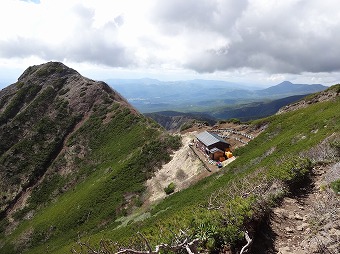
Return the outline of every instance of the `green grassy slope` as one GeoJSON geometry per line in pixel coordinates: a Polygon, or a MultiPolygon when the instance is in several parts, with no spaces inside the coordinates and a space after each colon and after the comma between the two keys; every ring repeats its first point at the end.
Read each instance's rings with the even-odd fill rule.
{"type": "Polygon", "coordinates": [[[158,124],[138,113],[105,84],[86,79],[60,63],[50,63],[30,68],[22,76],[23,84],[16,83],[0,94],[2,110],[0,116],[1,128],[9,132],[0,134],[1,138],[8,136],[12,143],[3,143],[9,147],[1,146],[0,163],[1,193],[2,201],[6,206],[0,217],[0,253],[16,253],[20,252],[45,253],[48,245],[49,250],[57,250],[80,235],[90,235],[101,230],[109,225],[114,225],[117,218],[130,213],[142,204],[142,197],[145,189],[144,182],[164,163],[169,161],[172,150],[180,147],[180,138],[165,134],[158,124]],[[26,87],[35,87],[37,83],[43,87],[34,94],[28,93],[26,87]],[[15,198],[9,200],[9,195],[1,190],[14,189],[15,198]],[[58,87],[54,86],[61,76],[63,80],[58,87]],[[49,76],[44,74],[47,70],[52,70],[49,76]],[[70,73],[66,80],[64,72],[70,73]],[[60,71],[55,71],[55,67],[61,67],[60,71]],[[17,185],[10,184],[17,179],[17,185]],[[27,197],[27,202],[19,202],[27,197]]]}
{"type": "MultiPolygon", "coordinates": [[[[102,239],[107,239],[118,241],[126,246],[133,246],[143,248],[136,234],[137,231],[142,232],[153,246],[162,242],[171,243],[174,239],[174,233],[178,233],[180,229],[185,230],[189,236],[202,238],[202,247],[212,250],[216,250],[225,244],[234,246],[243,241],[243,230],[252,229],[250,225],[264,214],[281,197],[304,181],[306,176],[315,163],[327,163],[331,161],[339,160],[340,124],[339,125],[340,114],[339,110],[340,100],[339,95],[335,100],[313,104],[306,108],[280,115],[273,116],[253,122],[254,126],[268,126],[264,132],[246,146],[236,151],[238,158],[219,173],[211,176],[183,191],[172,195],[145,213],[143,220],[130,221],[126,227],[116,228],[114,224],[104,230],[93,235],[89,238],[83,239],[95,245],[102,239]],[[283,187],[276,192],[256,192],[256,185],[264,189],[275,185],[283,187]],[[216,198],[212,203],[222,207],[219,209],[207,209],[212,196],[216,198]],[[333,149],[335,153],[321,155],[325,152],[317,149],[333,149]],[[325,141],[323,146],[316,148],[323,141],[325,141]],[[265,199],[262,195],[267,195],[265,199]]],[[[71,244],[55,253],[62,253],[74,245],[71,244]]],[[[340,85],[330,88],[338,91],[340,85]]]]}
{"type": "MultiPolygon", "coordinates": [[[[172,137],[162,137],[156,129],[145,128],[145,119],[117,109],[110,122],[103,125],[97,123],[103,121],[104,115],[99,109],[98,114],[89,119],[84,128],[79,129],[76,135],[69,140],[69,146],[76,144],[85,136],[90,135],[89,146],[92,152],[88,156],[79,162],[81,183],[40,209],[33,218],[22,223],[10,234],[1,233],[0,251],[4,253],[17,253],[19,249],[24,253],[68,253],[79,237],[96,246],[102,238],[120,242],[123,246],[133,246],[143,248],[135,232],[139,231],[148,238],[152,246],[164,242],[173,242],[176,234],[181,228],[192,238],[199,237],[202,241],[201,248],[216,250],[225,244],[234,246],[243,241],[243,231],[251,227],[250,224],[264,213],[280,195],[303,179],[315,162],[340,159],[333,156],[320,158],[310,150],[325,140],[326,146],[339,150],[340,113],[338,109],[340,105],[339,95],[335,100],[313,104],[303,109],[262,119],[252,123],[254,126],[268,126],[264,132],[246,146],[235,151],[237,159],[220,172],[209,177],[181,192],[173,194],[158,204],[151,207],[146,211],[140,208],[138,217],[129,217],[127,225],[119,227],[123,218],[134,208],[140,205],[140,197],[144,190],[143,181],[152,174],[153,165],[169,159],[168,154],[162,151],[177,147],[179,141],[172,137]],[[269,187],[278,182],[287,188],[263,198],[264,192],[256,192],[256,186],[269,187]],[[137,147],[145,143],[141,149],[137,147]]],[[[339,89],[339,85],[331,89],[339,89]]]]}
{"type": "MultiPolygon", "coordinates": [[[[117,217],[127,214],[137,206],[141,204],[141,195],[144,190],[144,182],[160,164],[170,158],[168,152],[179,145],[179,138],[168,136],[161,137],[161,131],[156,128],[152,128],[144,117],[132,114],[128,109],[116,109],[115,113],[110,121],[103,125],[102,121],[107,112],[98,113],[90,118],[70,139],[68,146],[72,146],[81,140],[86,140],[91,151],[90,155],[79,162],[79,172],[76,177],[82,179],[80,184],[76,185],[70,190],[43,206],[32,219],[23,221],[11,234],[6,236],[2,235],[4,245],[1,249],[6,253],[16,253],[20,247],[32,249],[33,253],[37,253],[35,248],[43,245],[43,250],[48,245],[51,250],[60,248],[60,243],[64,244],[75,239],[79,234],[84,235],[99,231],[115,221],[117,217]],[[27,235],[27,242],[21,242],[23,235],[27,235]]],[[[41,185],[40,189],[33,193],[29,200],[29,204],[44,196],[48,198],[52,192],[57,190],[59,184],[67,180],[62,177],[54,175],[51,179],[45,180],[46,184],[41,185]]],[[[19,211],[17,217],[24,213],[19,211]]],[[[26,212],[33,207],[28,206],[26,212]]]]}

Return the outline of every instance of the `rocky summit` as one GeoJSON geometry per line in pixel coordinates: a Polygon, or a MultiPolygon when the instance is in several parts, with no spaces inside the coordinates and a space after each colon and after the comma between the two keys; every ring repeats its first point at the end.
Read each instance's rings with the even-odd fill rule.
{"type": "MultiPolygon", "coordinates": [[[[64,148],[65,142],[77,128],[97,110],[101,107],[102,111],[114,102],[137,114],[126,102],[122,97],[103,82],[97,82],[81,76],[78,72],[58,62],[48,62],[50,63],[30,67],[21,75],[16,83],[2,90],[0,94],[0,141],[0,154],[1,158],[0,171],[1,183],[0,187],[1,195],[1,210],[2,214],[15,205],[24,192],[38,182],[55,159],[64,148]]],[[[87,151],[79,151],[79,156],[83,156],[87,151]]]]}

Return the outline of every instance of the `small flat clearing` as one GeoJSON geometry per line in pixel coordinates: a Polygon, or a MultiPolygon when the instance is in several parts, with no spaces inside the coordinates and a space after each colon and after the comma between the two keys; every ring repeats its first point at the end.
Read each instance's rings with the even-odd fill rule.
{"type": "MultiPolygon", "coordinates": [[[[191,149],[189,145],[195,138],[195,134],[205,131],[205,130],[214,132],[225,137],[226,141],[231,144],[232,149],[243,146],[257,136],[264,128],[259,128],[255,129],[248,125],[241,125],[230,123],[213,126],[215,127],[205,126],[196,126],[182,133],[182,147],[172,155],[172,160],[155,173],[154,177],[148,180],[146,184],[147,188],[147,192],[145,201],[145,205],[163,199],[166,195],[164,189],[166,187],[172,182],[176,184],[175,192],[179,191],[184,189],[204,178],[220,170],[218,168],[215,164],[210,164],[206,156],[200,151],[193,146],[191,149]]],[[[223,162],[224,167],[225,166],[235,160],[235,156],[223,162]]]]}

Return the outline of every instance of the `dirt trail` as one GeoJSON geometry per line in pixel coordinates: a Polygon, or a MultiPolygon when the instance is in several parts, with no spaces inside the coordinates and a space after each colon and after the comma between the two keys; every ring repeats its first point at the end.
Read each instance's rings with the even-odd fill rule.
{"type": "Polygon", "coordinates": [[[255,246],[254,253],[275,253],[284,254],[293,253],[300,254],[319,253],[340,254],[340,195],[335,193],[329,187],[329,183],[340,178],[340,164],[339,162],[330,166],[324,166],[314,169],[311,181],[306,189],[301,190],[301,192],[291,197],[284,198],[281,206],[274,209],[270,219],[269,223],[262,228],[259,246],[255,246]]]}

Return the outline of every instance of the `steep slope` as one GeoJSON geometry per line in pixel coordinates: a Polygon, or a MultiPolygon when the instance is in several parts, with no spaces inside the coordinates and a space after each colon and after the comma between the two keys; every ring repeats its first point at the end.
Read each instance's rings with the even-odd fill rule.
{"type": "Polygon", "coordinates": [[[0,96],[0,150],[1,162],[0,166],[1,182],[0,189],[2,194],[1,211],[3,212],[15,202],[23,191],[35,184],[44,174],[46,170],[63,148],[65,140],[74,130],[77,124],[90,116],[95,108],[102,105],[106,108],[112,102],[127,106],[127,104],[121,96],[113,92],[106,84],[92,81],[82,77],[75,71],[59,63],[49,63],[43,65],[30,67],[22,74],[16,83],[1,91],[0,96]]]}
{"type": "MultiPolygon", "coordinates": [[[[154,250],[156,245],[163,243],[172,245],[180,243],[195,243],[195,246],[191,245],[191,251],[210,251],[216,253],[239,253],[246,242],[244,237],[247,231],[253,243],[254,249],[249,253],[278,253],[277,248],[271,252],[267,249],[257,252],[257,247],[263,245],[263,238],[258,238],[258,231],[273,241],[275,236],[271,239],[262,222],[271,215],[272,210],[280,204],[284,197],[298,193],[303,194],[309,186],[312,172],[321,165],[325,165],[324,170],[335,168],[340,159],[340,126],[338,121],[340,114],[338,110],[340,103],[340,97],[338,92],[333,99],[326,101],[320,101],[297,110],[254,121],[249,128],[262,129],[262,133],[245,146],[234,151],[237,158],[231,163],[217,173],[180,192],[175,193],[146,211],[141,211],[138,216],[125,218],[126,223],[120,227],[106,229],[94,235],[90,240],[86,236],[80,240],[100,249],[110,248],[114,254],[122,246],[145,251],[139,253],[147,253],[150,249],[154,250]],[[97,243],[104,238],[101,246],[97,243]],[[118,246],[114,244],[118,240],[118,246]]],[[[333,201],[337,201],[337,197],[331,187],[335,177],[331,184],[326,184],[322,188],[328,192],[332,192],[333,201]]],[[[75,245],[71,244],[55,253],[63,253],[75,245]]],[[[81,253],[86,253],[86,249],[74,248],[81,253]]],[[[313,225],[313,218],[304,222],[313,225]]],[[[333,207],[337,213],[339,207],[333,207]]],[[[318,218],[322,216],[319,211],[318,218]]],[[[336,231],[332,236],[340,232],[336,231]]]]}
{"type": "Polygon", "coordinates": [[[0,168],[1,216],[0,253],[15,253],[38,246],[53,239],[64,237],[69,240],[79,232],[95,231],[114,221],[116,217],[130,212],[141,202],[142,194],[145,188],[144,183],[162,163],[169,160],[171,149],[178,147],[180,140],[175,137],[164,135],[160,127],[140,114],[132,107],[116,92],[103,82],[97,82],[83,77],[74,70],[58,62],[51,62],[41,65],[29,67],[20,77],[16,83],[0,91],[0,168]]]}

